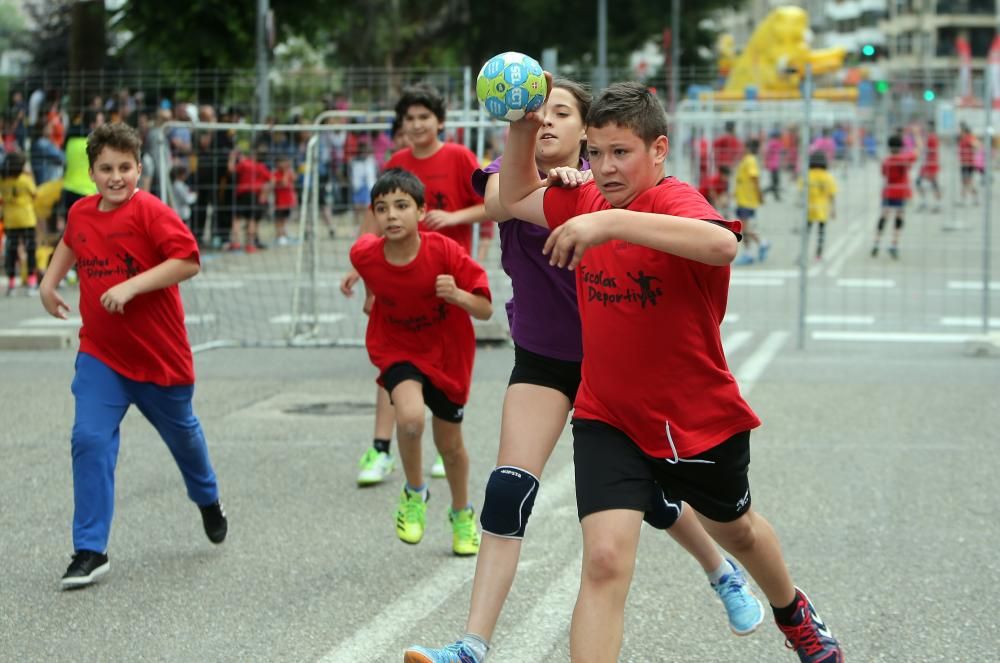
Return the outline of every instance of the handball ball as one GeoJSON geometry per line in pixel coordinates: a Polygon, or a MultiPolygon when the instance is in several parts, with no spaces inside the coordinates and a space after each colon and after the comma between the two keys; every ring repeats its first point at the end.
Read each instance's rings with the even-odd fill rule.
{"type": "Polygon", "coordinates": [[[541,67],[535,59],[518,52],[505,52],[489,59],[483,66],[478,76],[476,87],[478,100],[490,115],[498,120],[515,121],[521,118],[528,112],[537,110],[542,104],[546,95],[546,80],[541,67]]]}

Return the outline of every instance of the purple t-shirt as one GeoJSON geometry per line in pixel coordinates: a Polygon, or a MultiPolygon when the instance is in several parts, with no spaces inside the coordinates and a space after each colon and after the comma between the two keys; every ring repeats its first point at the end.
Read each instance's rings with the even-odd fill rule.
{"type": "MultiPolygon", "coordinates": [[[[513,298],[505,304],[513,340],[519,346],[529,351],[543,356],[566,361],[582,361],[581,327],[576,297],[575,272],[549,265],[549,258],[541,253],[550,230],[518,219],[512,219],[499,224],[502,268],[512,280],[513,298]]],[[[502,157],[472,174],[472,186],[480,195],[484,195],[488,176],[500,172],[502,157]]],[[[589,169],[589,164],[582,162],[581,169],[589,169]]]]}

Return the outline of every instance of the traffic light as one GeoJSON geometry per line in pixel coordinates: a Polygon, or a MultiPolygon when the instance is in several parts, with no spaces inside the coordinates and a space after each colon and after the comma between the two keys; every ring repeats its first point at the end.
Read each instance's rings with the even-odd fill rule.
{"type": "Polygon", "coordinates": [[[923,97],[925,101],[929,102],[934,101],[935,97],[935,92],[931,89],[925,89],[923,93],[923,97]]]}
{"type": "Polygon", "coordinates": [[[866,44],[862,46],[861,52],[864,57],[873,57],[876,51],[875,47],[871,44],[866,44]]]}
{"type": "Polygon", "coordinates": [[[885,94],[889,89],[889,85],[888,81],[884,80],[878,80],[875,85],[876,89],[879,94],[885,94]]]}

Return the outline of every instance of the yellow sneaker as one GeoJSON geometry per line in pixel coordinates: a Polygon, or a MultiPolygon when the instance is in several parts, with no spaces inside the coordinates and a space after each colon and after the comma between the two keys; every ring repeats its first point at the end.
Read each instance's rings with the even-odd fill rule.
{"type": "Polygon", "coordinates": [[[476,525],[475,514],[471,506],[456,512],[449,509],[449,520],[452,526],[453,534],[453,554],[460,556],[472,556],[477,554],[480,546],[480,540],[476,525]]]}
{"type": "Polygon", "coordinates": [[[400,496],[396,514],[396,531],[399,538],[405,543],[416,544],[422,540],[424,534],[426,519],[426,501],[420,493],[409,492],[404,486],[400,496]]]}

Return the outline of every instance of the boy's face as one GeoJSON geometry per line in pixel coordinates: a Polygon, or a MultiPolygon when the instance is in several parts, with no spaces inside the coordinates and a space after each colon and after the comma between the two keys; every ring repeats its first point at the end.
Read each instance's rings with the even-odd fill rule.
{"type": "Polygon", "coordinates": [[[613,207],[622,208],[631,203],[637,196],[658,183],[663,176],[663,165],[668,149],[667,136],[660,136],[649,146],[631,130],[612,123],[599,128],[589,127],[587,131],[587,153],[596,184],[599,190],[613,207]]]}
{"type": "Polygon", "coordinates": [[[417,149],[433,145],[444,125],[429,108],[418,104],[409,107],[403,117],[402,122],[402,131],[411,146],[417,149]]]}
{"type": "Polygon", "coordinates": [[[400,241],[408,238],[417,232],[418,223],[424,214],[424,208],[417,205],[413,197],[409,194],[399,190],[395,190],[376,197],[372,204],[373,213],[383,236],[389,241],[400,241]]]}
{"type": "Polygon", "coordinates": [[[122,152],[105,146],[99,154],[89,172],[91,178],[95,183],[102,198],[102,207],[106,210],[116,208],[129,200],[135,191],[141,171],[141,164],[137,163],[135,156],[129,152],[122,152]]]}

